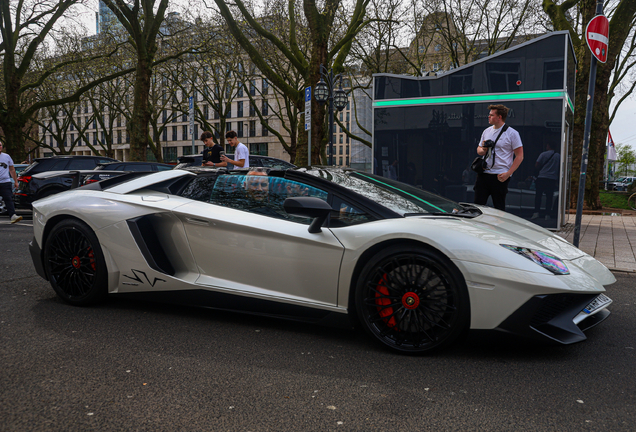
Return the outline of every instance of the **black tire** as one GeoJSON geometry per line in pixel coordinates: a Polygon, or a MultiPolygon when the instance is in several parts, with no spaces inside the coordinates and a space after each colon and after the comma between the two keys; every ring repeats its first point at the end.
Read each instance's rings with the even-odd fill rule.
{"type": "Polygon", "coordinates": [[[367,332],[392,350],[407,354],[418,354],[429,353],[449,345],[468,330],[470,321],[470,309],[468,292],[463,277],[455,265],[441,253],[422,247],[405,247],[395,246],[386,249],[375,256],[364,268],[357,283],[355,296],[357,317],[367,332]]]}
{"type": "Polygon", "coordinates": [[[103,254],[97,238],[92,230],[83,222],[73,219],[67,219],[54,226],[45,240],[44,249],[44,265],[47,277],[58,296],[68,303],[79,306],[94,304],[103,299],[107,293],[107,271],[103,254]]]}

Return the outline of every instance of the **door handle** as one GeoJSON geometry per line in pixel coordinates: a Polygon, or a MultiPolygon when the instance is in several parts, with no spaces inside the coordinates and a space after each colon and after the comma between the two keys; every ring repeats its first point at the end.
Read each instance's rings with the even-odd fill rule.
{"type": "Polygon", "coordinates": [[[204,226],[209,226],[209,222],[207,220],[189,217],[187,217],[185,218],[187,222],[192,224],[204,226]]]}

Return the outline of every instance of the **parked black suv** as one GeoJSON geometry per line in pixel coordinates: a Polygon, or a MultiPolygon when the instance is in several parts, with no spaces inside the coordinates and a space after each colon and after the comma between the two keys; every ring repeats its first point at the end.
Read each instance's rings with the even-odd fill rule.
{"type": "MultiPolygon", "coordinates": [[[[250,168],[255,167],[263,167],[281,170],[296,168],[296,165],[290,163],[280,159],[266,156],[256,155],[249,155],[249,162],[250,168]]],[[[185,155],[178,158],[178,163],[173,169],[179,169],[192,166],[202,166],[202,154],[197,155],[185,155]]],[[[227,154],[226,156],[231,159],[235,159],[233,154],[227,154]]]]}
{"type": "Polygon", "coordinates": [[[33,176],[41,173],[55,171],[82,170],[90,170],[94,169],[101,164],[119,161],[111,158],[99,156],[55,156],[47,158],[37,158],[30,166],[23,170],[18,178],[19,183],[14,195],[15,208],[26,209],[30,209],[32,202],[38,199],[70,189],[72,182],[71,177],[63,177],[59,176],[48,178],[39,179],[33,176]]]}
{"type": "MultiPolygon", "coordinates": [[[[101,170],[108,171],[121,171],[122,173],[127,172],[154,172],[171,170],[175,167],[173,165],[155,162],[117,162],[101,164],[95,168],[95,172],[101,170]]],[[[97,173],[86,177],[82,183],[83,185],[92,183],[119,175],[115,173],[101,174],[97,173]]]]}

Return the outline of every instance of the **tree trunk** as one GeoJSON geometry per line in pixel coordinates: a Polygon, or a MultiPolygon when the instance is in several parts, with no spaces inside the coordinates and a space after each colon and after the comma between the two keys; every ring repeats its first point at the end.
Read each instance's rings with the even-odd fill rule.
{"type": "Polygon", "coordinates": [[[139,58],[137,63],[136,78],[134,88],[134,96],[133,111],[131,117],[130,134],[131,132],[130,155],[130,160],[135,161],[147,161],[146,153],[148,145],[149,129],[151,114],[149,103],[150,84],[152,73],[152,60],[144,58],[139,58]]]}

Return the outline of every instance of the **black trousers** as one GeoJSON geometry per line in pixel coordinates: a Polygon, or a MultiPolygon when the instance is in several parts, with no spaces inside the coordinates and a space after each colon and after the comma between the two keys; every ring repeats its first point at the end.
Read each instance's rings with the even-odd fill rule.
{"type": "Polygon", "coordinates": [[[497,174],[489,174],[484,173],[478,174],[474,189],[475,196],[474,201],[475,204],[485,205],[491,195],[494,208],[505,211],[505,201],[508,190],[509,178],[504,182],[500,182],[497,177],[497,174]]]}
{"type": "Polygon", "coordinates": [[[557,184],[557,180],[544,178],[537,178],[535,181],[536,192],[535,197],[535,205],[534,212],[539,213],[540,211],[541,201],[544,194],[546,195],[546,206],[545,210],[547,215],[551,215],[552,209],[553,198],[553,194],[556,189],[557,184]]]}
{"type": "Polygon", "coordinates": [[[13,200],[13,187],[14,183],[13,180],[10,182],[6,182],[0,183],[0,194],[6,206],[8,216],[10,217],[15,214],[15,210],[13,200]]]}

